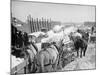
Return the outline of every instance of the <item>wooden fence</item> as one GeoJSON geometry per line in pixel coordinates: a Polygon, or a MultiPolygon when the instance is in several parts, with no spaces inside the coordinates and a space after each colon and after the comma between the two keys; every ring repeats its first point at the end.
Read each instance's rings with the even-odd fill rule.
{"type": "Polygon", "coordinates": [[[43,28],[47,29],[47,31],[51,29],[52,28],[51,19],[44,19],[42,16],[42,19],[37,18],[35,19],[34,19],[29,15],[27,18],[28,25],[30,26],[31,33],[34,32],[41,31],[42,27],[43,28]]]}
{"type": "Polygon", "coordinates": [[[11,75],[15,75],[21,73],[25,74],[28,73],[27,67],[29,63],[28,64],[28,59],[24,60],[24,61],[13,68],[11,70],[11,75]],[[19,71],[24,70],[21,72],[19,71]]]}

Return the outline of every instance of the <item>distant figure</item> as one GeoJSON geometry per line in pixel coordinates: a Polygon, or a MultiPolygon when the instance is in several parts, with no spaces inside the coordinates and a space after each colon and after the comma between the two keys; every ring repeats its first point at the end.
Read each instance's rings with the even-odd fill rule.
{"type": "Polygon", "coordinates": [[[91,34],[93,34],[94,30],[94,29],[93,25],[91,29],[91,34]]]}
{"type": "Polygon", "coordinates": [[[72,40],[74,44],[74,48],[76,52],[77,50],[77,56],[79,56],[79,50],[81,49],[80,55],[81,59],[83,54],[84,57],[87,49],[88,44],[87,43],[84,39],[78,36],[69,35],[70,40],[72,40]]]}

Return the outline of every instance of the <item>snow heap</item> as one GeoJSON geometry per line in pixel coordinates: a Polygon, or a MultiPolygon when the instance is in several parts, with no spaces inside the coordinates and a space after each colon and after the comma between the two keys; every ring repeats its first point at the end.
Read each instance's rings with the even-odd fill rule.
{"type": "Polygon", "coordinates": [[[42,44],[44,42],[51,42],[55,41],[56,42],[63,38],[63,32],[55,33],[54,34],[53,30],[51,30],[47,32],[48,38],[45,38],[41,40],[42,44]]]}
{"type": "Polygon", "coordinates": [[[69,32],[74,32],[78,29],[73,26],[70,27],[69,27],[65,29],[64,28],[64,33],[67,34],[71,33],[69,32]]]}
{"type": "Polygon", "coordinates": [[[54,32],[60,32],[62,30],[62,26],[58,25],[56,25],[53,29],[54,32]]]}
{"type": "Polygon", "coordinates": [[[44,38],[44,39],[42,39],[42,42],[52,42],[54,41],[57,42],[60,41],[61,39],[63,39],[63,43],[66,43],[70,41],[68,36],[70,32],[77,30],[73,26],[68,28],[65,28],[64,31],[63,30],[61,30],[61,26],[55,26],[54,29],[47,32],[48,38],[44,38]],[[61,31],[59,31],[60,29],[61,31]],[[55,33],[55,31],[57,32],[55,33]],[[57,28],[58,28],[58,29],[57,28]],[[59,32],[58,31],[59,31],[59,32]]]}
{"type": "Polygon", "coordinates": [[[45,33],[40,31],[39,32],[35,32],[28,34],[31,35],[38,37],[40,34],[45,35],[45,33]]]}

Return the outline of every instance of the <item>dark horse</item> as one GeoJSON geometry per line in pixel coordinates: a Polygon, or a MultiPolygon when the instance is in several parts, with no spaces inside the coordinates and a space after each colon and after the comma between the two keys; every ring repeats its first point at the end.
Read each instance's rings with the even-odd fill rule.
{"type": "Polygon", "coordinates": [[[89,39],[89,33],[79,29],[76,31],[82,35],[82,39],[84,39],[87,43],[89,39]]]}
{"type": "Polygon", "coordinates": [[[88,45],[86,41],[82,38],[78,36],[75,36],[69,35],[71,41],[72,40],[74,44],[74,48],[76,52],[77,50],[77,56],[79,56],[79,49],[81,49],[80,56],[82,59],[82,52],[84,57],[87,49],[87,47],[88,45]]]}

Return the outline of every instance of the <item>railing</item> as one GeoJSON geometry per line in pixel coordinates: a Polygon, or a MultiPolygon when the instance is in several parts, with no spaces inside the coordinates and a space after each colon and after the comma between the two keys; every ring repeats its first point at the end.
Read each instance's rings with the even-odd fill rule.
{"type": "Polygon", "coordinates": [[[17,75],[19,72],[20,71],[23,69],[25,74],[27,73],[27,66],[29,63],[28,64],[28,59],[25,59],[27,60],[23,60],[25,61],[23,62],[11,69],[11,75],[17,75]]]}

